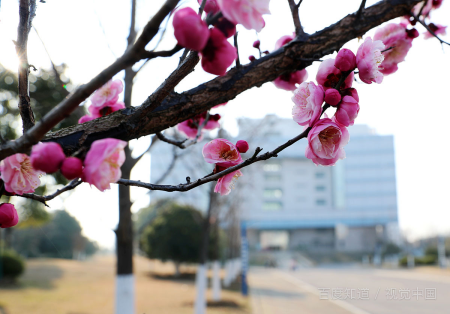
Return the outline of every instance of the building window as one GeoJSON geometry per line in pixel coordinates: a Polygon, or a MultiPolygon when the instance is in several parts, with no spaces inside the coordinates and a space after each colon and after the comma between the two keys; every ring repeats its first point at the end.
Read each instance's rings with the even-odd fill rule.
{"type": "Polygon", "coordinates": [[[317,172],[315,175],[316,178],[324,178],[325,177],[325,173],[323,172],[317,172]]]}
{"type": "Polygon", "coordinates": [[[317,185],[316,187],[316,191],[325,191],[326,189],[326,187],[322,185],[317,185]]]}
{"type": "Polygon", "coordinates": [[[268,181],[280,181],[281,179],[281,175],[279,174],[272,174],[268,173],[264,175],[265,180],[268,181]]]}
{"type": "Polygon", "coordinates": [[[278,211],[282,209],[282,203],[280,202],[264,202],[263,205],[263,210],[268,211],[278,211]]]}
{"type": "Polygon", "coordinates": [[[326,205],[326,200],[322,199],[317,199],[316,201],[316,205],[322,205],[320,206],[325,205],[326,205]]]}
{"type": "Polygon", "coordinates": [[[281,167],[281,165],[277,163],[267,163],[263,165],[263,170],[266,172],[276,172],[280,171],[281,167]]]}
{"type": "Polygon", "coordinates": [[[281,198],[282,196],[282,190],[280,189],[265,189],[264,192],[264,197],[269,198],[281,198]]]}

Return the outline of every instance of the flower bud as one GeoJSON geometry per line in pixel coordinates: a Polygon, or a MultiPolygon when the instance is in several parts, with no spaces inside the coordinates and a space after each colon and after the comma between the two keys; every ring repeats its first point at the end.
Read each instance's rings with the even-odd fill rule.
{"type": "Polygon", "coordinates": [[[179,44],[184,47],[191,49],[195,51],[201,51],[205,47],[209,37],[209,31],[207,26],[205,22],[201,18],[193,9],[189,8],[183,8],[175,12],[173,20],[174,34],[179,44]]]}
{"type": "Polygon", "coordinates": [[[0,204],[0,228],[7,228],[15,226],[18,222],[19,220],[17,212],[14,206],[14,205],[7,203],[2,203],[4,204],[0,204]]]}
{"type": "Polygon", "coordinates": [[[358,103],[359,101],[359,96],[356,89],[354,88],[348,88],[343,91],[342,96],[350,96],[354,98],[358,103]]]}
{"type": "MultiPolygon", "coordinates": [[[[214,14],[220,11],[219,5],[218,5],[216,0],[207,0],[205,5],[204,8],[204,12],[214,14]]],[[[203,1],[204,0],[198,0],[199,5],[201,5],[203,1]]]]}
{"type": "Polygon", "coordinates": [[[60,170],[64,177],[68,179],[68,180],[72,180],[76,178],[81,177],[82,173],[82,161],[79,159],[75,157],[67,157],[63,162],[60,170]]]}
{"type": "Polygon", "coordinates": [[[341,97],[340,92],[333,88],[330,88],[325,91],[325,99],[324,97],[325,102],[334,107],[338,105],[341,100],[341,97]]]}
{"type": "Polygon", "coordinates": [[[237,140],[236,146],[237,150],[241,153],[246,153],[248,151],[249,147],[248,143],[246,142],[248,141],[243,140],[239,140],[238,142],[237,140]]]}
{"type": "Polygon", "coordinates": [[[360,107],[358,103],[353,97],[349,96],[344,96],[335,114],[335,119],[341,124],[347,127],[354,124],[354,121],[359,113],[360,107]]]}
{"type": "Polygon", "coordinates": [[[257,40],[253,43],[253,47],[257,49],[261,48],[260,47],[260,42],[261,41],[257,40]]]}
{"type": "Polygon", "coordinates": [[[410,29],[407,29],[406,31],[408,39],[409,38],[413,39],[418,37],[419,36],[419,32],[414,28],[410,29]]]}
{"type": "Polygon", "coordinates": [[[249,61],[253,62],[254,61],[257,59],[252,55],[248,57],[249,61]]]}
{"type": "Polygon", "coordinates": [[[354,53],[351,50],[347,49],[341,49],[338,53],[335,60],[335,67],[344,72],[354,70],[356,67],[356,57],[354,53]]]}
{"type": "Polygon", "coordinates": [[[43,171],[47,173],[54,173],[60,168],[61,164],[65,158],[65,155],[60,145],[54,142],[49,142],[47,143],[40,143],[32,147],[31,158],[31,164],[34,169],[43,171]]]}

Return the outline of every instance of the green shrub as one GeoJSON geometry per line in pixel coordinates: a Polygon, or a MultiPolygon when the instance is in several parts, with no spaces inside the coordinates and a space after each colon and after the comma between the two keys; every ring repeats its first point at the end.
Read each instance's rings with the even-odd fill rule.
{"type": "MultiPolygon", "coordinates": [[[[437,256],[433,255],[426,255],[422,257],[415,257],[415,264],[416,266],[423,265],[432,265],[437,264],[437,256]]],[[[399,261],[399,265],[405,267],[407,266],[407,257],[405,256],[399,261]]]]}
{"type": "Polygon", "coordinates": [[[22,258],[18,254],[13,251],[9,250],[4,252],[0,255],[0,278],[2,277],[11,279],[15,279],[23,273],[25,269],[25,264],[22,258]]]}

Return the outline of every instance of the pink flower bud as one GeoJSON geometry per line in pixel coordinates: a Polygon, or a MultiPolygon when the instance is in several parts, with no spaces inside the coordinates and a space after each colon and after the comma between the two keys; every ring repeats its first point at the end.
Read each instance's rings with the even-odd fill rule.
{"type": "Polygon", "coordinates": [[[360,107],[358,103],[353,97],[349,96],[344,96],[335,114],[335,119],[341,124],[347,127],[354,124],[354,121],[359,113],[360,107]]]}
{"type": "MultiPolygon", "coordinates": [[[[219,11],[220,11],[220,9],[216,1],[217,0],[207,0],[204,8],[204,12],[209,13],[215,14],[216,13],[219,11]]],[[[201,5],[203,1],[204,0],[198,0],[199,5],[201,5]]]]}
{"type": "Polygon", "coordinates": [[[61,164],[65,158],[65,155],[60,145],[54,142],[49,142],[47,143],[40,143],[32,147],[31,158],[31,164],[34,169],[43,171],[47,173],[54,173],[60,168],[61,164]]]}
{"type": "Polygon", "coordinates": [[[414,28],[410,29],[407,29],[406,31],[408,39],[409,38],[413,39],[418,37],[419,36],[419,32],[414,28]]]}
{"type": "Polygon", "coordinates": [[[331,88],[325,91],[325,99],[324,97],[325,102],[334,107],[338,105],[341,100],[341,96],[339,92],[335,89],[331,88]]]}
{"type": "Polygon", "coordinates": [[[60,170],[64,177],[69,180],[72,180],[76,178],[81,177],[82,173],[82,161],[79,159],[75,157],[67,157],[63,162],[60,170]]]}
{"type": "Polygon", "coordinates": [[[260,47],[260,42],[261,41],[257,40],[253,43],[253,47],[257,49],[261,48],[260,47]]]}
{"type": "Polygon", "coordinates": [[[201,51],[205,46],[208,40],[209,36],[209,31],[207,26],[205,22],[201,20],[201,18],[193,9],[189,8],[184,8],[177,11],[174,15],[173,21],[173,25],[175,30],[174,34],[179,44],[184,47],[197,51],[201,51]]]}
{"type": "Polygon", "coordinates": [[[89,115],[85,115],[81,117],[78,121],[79,124],[81,124],[95,119],[96,117],[89,115]]]}
{"type": "Polygon", "coordinates": [[[236,32],[236,25],[225,18],[220,18],[216,24],[214,26],[218,29],[224,34],[226,38],[229,38],[233,36],[236,32]]]}
{"type": "Polygon", "coordinates": [[[249,147],[249,145],[247,141],[243,140],[239,140],[238,142],[237,140],[236,147],[240,153],[246,153],[248,151],[249,147]]]}
{"type": "Polygon", "coordinates": [[[252,55],[251,54],[248,58],[250,62],[251,61],[252,62],[256,60],[256,58],[252,55]]]}
{"type": "Polygon", "coordinates": [[[14,206],[14,205],[7,203],[2,203],[4,204],[0,204],[0,228],[9,228],[14,226],[17,225],[17,224],[19,220],[17,212],[14,206]]]}
{"type": "Polygon", "coordinates": [[[335,60],[335,67],[344,72],[354,70],[356,67],[356,57],[354,53],[351,50],[347,49],[341,49],[338,53],[335,60]]]}

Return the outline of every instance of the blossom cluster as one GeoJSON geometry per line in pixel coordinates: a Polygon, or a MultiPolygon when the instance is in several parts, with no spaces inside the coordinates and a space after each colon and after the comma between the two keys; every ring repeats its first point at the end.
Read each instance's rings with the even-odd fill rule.
{"type": "MultiPolygon", "coordinates": [[[[241,24],[248,29],[253,29],[259,32],[265,25],[262,14],[270,14],[268,7],[270,0],[262,0],[258,1],[246,0],[207,0],[204,9],[208,16],[212,18],[213,27],[209,28],[205,21],[191,8],[184,8],[176,11],[173,18],[174,34],[180,46],[199,52],[202,59],[201,62],[203,68],[206,72],[217,75],[224,75],[227,69],[237,58],[237,52],[235,47],[226,40],[236,33],[236,25],[241,24]],[[213,18],[215,16],[219,18],[213,18]]],[[[204,0],[198,0],[200,5],[204,0]]]]}

